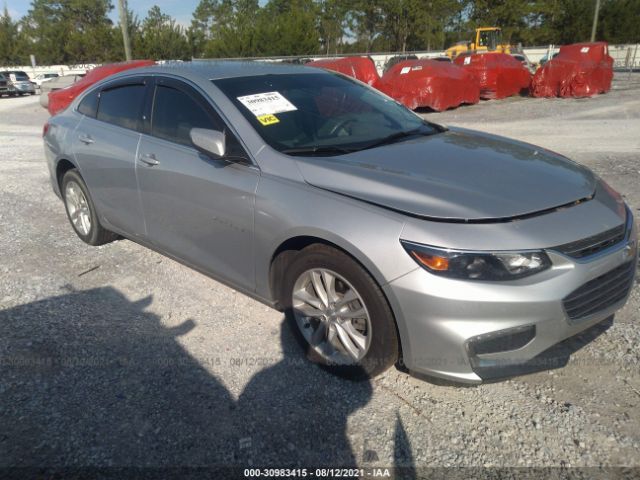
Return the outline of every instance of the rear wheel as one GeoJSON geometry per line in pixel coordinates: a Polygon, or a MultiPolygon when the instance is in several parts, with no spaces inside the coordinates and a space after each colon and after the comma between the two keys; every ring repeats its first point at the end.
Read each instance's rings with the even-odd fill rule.
{"type": "Polygon", "coordinates": [[[372,377],[386,370],[398,360],[399,352],[398,339],[393,315],[382,292],[374,280],[361,266],[345,253],[324,245],[313,245],[298,252],[286,270],[281,302],[294,329],[310,360],[321,365],[332,373],[348,378],[359,379],[372,377]]]}
{"type": "Polygon", "coordinates": [[[89,244],[95,246],[106,244],[116,239],[117,235],[103,228],[99,222],[95,207],[88,192],[88,190],[84,181],[75,168],[66,172],[62,180],[61,188],[67,214],[70,222],[76,233],[80,239],[89,244]]]}

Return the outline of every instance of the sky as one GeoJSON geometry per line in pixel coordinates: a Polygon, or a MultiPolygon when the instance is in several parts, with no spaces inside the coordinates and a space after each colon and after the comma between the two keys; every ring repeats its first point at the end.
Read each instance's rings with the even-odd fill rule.
{"type": "MultiPolygon", "coordinates": [[[[185,27],[190,25],[193,12],[197,6],[200,0],[127,0],[129,8],[142,20],[152,6],[157,4],[164,13],[168,14],[176,19],[177,23],[185,27]]],[[[11,17],[15,20],[25,15],[29,9],[31,4],[30,0],[4,0],[11,17]]],[[[111,0],[114,7],[110,15],[115,24],[117,21],[118,14],[117,7],[117,0],[111,0]]]]}

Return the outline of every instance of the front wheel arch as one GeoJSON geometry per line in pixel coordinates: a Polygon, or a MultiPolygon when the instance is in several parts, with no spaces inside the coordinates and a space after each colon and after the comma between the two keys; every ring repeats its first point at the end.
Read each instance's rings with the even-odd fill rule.
{"type": "Polygon", "coordinates": [[[276,262],[286,259],[282,273],[279,303],[309,359],[337,375],[352,379],[362,379],[374,377],[394,364],[398,366],[402,366],[402,344],[399,330],[394,311],[379,283],[359,261],[344,250],[322,241],[308,245],[299,251],[286,250],[276,258],[276,262]],[[345,280],[355,287],[366,301],[366,309],[373,308],[375,312],[370,318],[374,331],[380,332],[372,338],[371,349],[364,358],[354,365],[335,364],[329,363],[311,347],[304,338],[301,329],[297,326],[290,295],[299,272],[311,264],[331,270],[339,276],[344,275],[345,280]]]}
{"type": "Polygon", "coordinates": [[[282,286],[281,282],[284,271],[292,259],[292,256],[303,249],[315,244],[328,246],[344,253],[350,257],[355,261],[380,284],[379,280],[376,277],[355,255],[335,243],[323,238],[311,235],[300,235],[289,238],[281,243],[276,249],[271,257],[269,275],[269,285],[272,298],[279,304],[282,297],[282,286]]]}
{"type": "Polygon", "coordinates": [[[284,275],[288,266],[293,260],[298,252],[313,245],[323,245],[339,251],[347,255],[364,269],[378,285],[393,317],[398,341],[399,361],[398,366],[403,365],[403,345],[401,333],[393,306],[377,278],[357,257],[347,250],[332,242],[323,238],[305,235],[301,236],[292,237],[281,243],[272,255],[269,274],[269,284],[272,297],[275,301],[275,307],[280,311],[284,311],[283,304],[284,295],[283,288],[284,275]]]}

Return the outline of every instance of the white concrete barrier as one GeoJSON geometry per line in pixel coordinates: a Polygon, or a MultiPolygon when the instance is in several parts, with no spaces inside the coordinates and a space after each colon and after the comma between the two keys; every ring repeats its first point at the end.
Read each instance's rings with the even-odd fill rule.
{"type": "Polygon", "coordinates": [[[30,78],[33,78],[39,74],[44,73],[56,73],[61,76],[70,75],[83,74],[92,68],[101,64],[79,64],[77,65],[61,65],[39,66],[34,67],[30,66],[0,66],[0,71],[11,70],[18,70],[23,71],[28,74],[30,78]]]}
{"type": "MultiPolygon", "coordinates": [[[[258,57],[242,58],[246,60],[251,59],[255,60],[276,61],[299,60],[297,59],[314,60],[324,58],[338,58],[346,56],[370,56],[374,62],[379,73],[382,74],[386,63],[392,57],[402,55],[414,55],[420,58],[431,58],[445,56],[444,51],[436,51],[395,52],[343,55],[303,55],[284,57],[258,57]]],[[[19,70],[24,71],[32,78],[41,73],[57,73],[62,76],[64,75],[81,74],[101,64],[78,64],[76,65],[62,65],[40,66],[33,67],[29,66],[0,66],[0,71],[7,70],[19,70]]],[[[614,60],[614,69],[640,68],[640,44],[626,44],[624,45],[609,45],[609,52],[614,60]]],[[[559,46],[549,45],[545,46],[526,47],[522,50],[532,64],[539,63],[544,56],[551,56],[559,51],[559,46]]],[[[196,61],[201,59],[193,59],[196,61]]]]}

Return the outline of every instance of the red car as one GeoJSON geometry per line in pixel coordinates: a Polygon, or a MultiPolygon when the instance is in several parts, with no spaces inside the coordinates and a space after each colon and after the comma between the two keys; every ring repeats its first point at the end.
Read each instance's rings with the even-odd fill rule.
{"type": "Polygon", "coordinates": [[[99,81],[111,75],[125,70],[147,66],[155,64],[154,60],[137,60],[133,61],[108,64],[90,70],[82,79],[68,87],[58,90],[53,91],[48,94],[48,104],[47,109],[52,116],[63,110],[81,93],[89,87],[99,81]]]}

